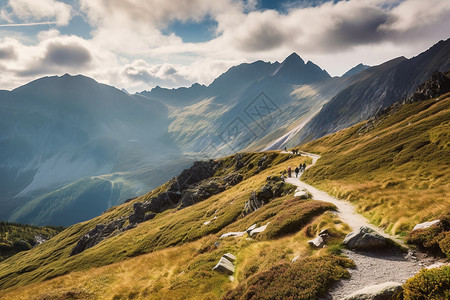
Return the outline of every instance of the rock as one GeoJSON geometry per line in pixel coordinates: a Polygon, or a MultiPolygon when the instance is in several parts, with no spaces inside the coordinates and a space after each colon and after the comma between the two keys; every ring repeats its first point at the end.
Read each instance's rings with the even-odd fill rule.
{"type": "Polygon", "coordinates": [[[234,173],[224,177],[224,179],[223,180],[228,183],[228,184],[233,186],[239,183],[243,180],[243,175],[239,173],[234,173]]]}
{"type": "Polygon", "coordinates": [[[305,188],[301,187],[297,187],[295,191],[295,192],[306,191],[307,191],[305,188]]]}
{"type": "Polygon", "coordinates": [[[247,233],[250,234],[250,232],[256,228],[256,223],[252,225],[246,230],[247,233]]]}
{"type": "Polygon", "coordinates": [[[230,275],[231,275],[234,273],[235,269],[234,265],[227,259],[223,257],[221,257],[221,258],[214,268],[212,270],[230,275]]]}
{"type": "Polygon", "coordinates": [[[106,224],[97,224],[94,229],[83,235],[72,250],[69,256],[72,256],[80,253],[87,249],[92,247],[96,245],[105,239],[109,237],[114,233],[118,233],[123,231],[122,227],[126,220],[125,218],[120,218],[112,221],[106,224]]]}
{"type": "Polygon", "coordinates": [[[267,226],[271,223],[269,221],[266,225],[256,228],[252,230],[251,230],[249,235],[252,237],[255,235],[256,235],[266,230],[267,226]]]}
{"type": "Polygon", "coordinates": [[[329,237],[330,235],[329,229],[327,228],[328,229],[324,229],[318,233],[318,236],[320,236],[324,238],[325,239],[329,237]]]}
{"type": "Polygon", "coordinates": [[[435,220],[427,222],[426,222],[415,225],[412,231],[420,229],[425,229],[435,225],[439,225],[441,222],[441,220],[435,220]]]}
{"type": "Polygon", "coordinates": [[[300,257],[301,256],[295,256],[291,261],[291,263],[293,263],[297,261],[300,257]]]}
{"type": "Polygon", "coordinates": [[[220,238],[235,237],[240,237],[246,234],[245,230],[244,232],[229,232],[221,235],[220,238]]]}
{"type": "Polygon", "coordinates": [[[232,283],[235,279],[234,276],[229,276],[229,279],[232,283]]]}
{"type": "Polygon", "coordinates": [[[308,244],[313,247],[317,248],[321,248],[325,245],[325,241],[323,237],[319,235],[315,239],[311,240],[308,241],[308,244]]]}
{"type": "Polygon", "coordinates": [[[436,263],[426,267],[426,269],[440,268],[444,266],[448,265],[448,264],[440,262],[438,262],[436,263]]]}
{"type": "Polygon", "coordinates": [[[386,282],[384,283],[368,286],[345,297],[344,300],[386,300],[397,299],[402,293],[402,284],[397,282],[386,282]]]}
{"type": "Polygon", "coordinates": [[[309,197],[308,192],[304,191],[299,191],[295,193],[294,196],[295,197],[297,197],[301,199],[307,199],[309,197]]]}
{"type": "Polygon", "coordinates": [[[255,211],[261,207],[263,206],[263,202],[257,198],[256,194],[257,193],[253,192],[252,193],[249,200],[245,203],[243,213],[244,216],[249,214],[255,211]]]}
{"type": "Polygon", "coordinates": [[[234,262],[236,260],[236,256],[234,256],[234,255],[230,253],[227,253],[223,255],[223,257],[232,262],[234,262]]]}
{"type": "Polygon", "coordinates": [[[386,239],[382,236],[378,234],[373,230],[367,227],[363,226],[357,230],[348,234],[344,239],[343,243],[350,248],[359,249],[364,249],[384,247],[387,245],[386,239]]]}

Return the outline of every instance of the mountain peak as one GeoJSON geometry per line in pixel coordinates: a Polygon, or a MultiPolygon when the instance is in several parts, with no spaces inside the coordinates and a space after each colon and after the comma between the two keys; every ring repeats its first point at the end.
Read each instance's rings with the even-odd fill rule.
{"type": "Polygon", "coordinates": [[[274,77],[278,78],[286,82],[293,84],[305,84],[314,82],[322,80],[330,77],[328,73],[324,70],[310,61],[305,64],[304,60],[295,52],[287,57],[277,69],[274,73],[274,77]]]}
{"type": "Polygon", "coordinates": [[[370,66],[359,63],[359,64],[352,68],[342,75],[342,77],[350,77],[359,73],[365,70],[365,69],[370,68],[370,66]]]}
{"type": "Polygon", "coordinates": [[[305,64],[303,59],[295,52],[294,52],[288,56],[283,62],[284,63],[290,63],[294,62],[296,63],[305,64]]]}

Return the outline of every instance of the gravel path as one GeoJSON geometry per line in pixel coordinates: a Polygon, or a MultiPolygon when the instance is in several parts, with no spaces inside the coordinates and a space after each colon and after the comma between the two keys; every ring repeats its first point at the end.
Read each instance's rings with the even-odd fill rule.
{"type": "MultiPolygon", "coordinates": [[[[390,248],[384,250],[368,252],[344,250],[344,254],[355,262],[357,268],[349,270],[351,274],[351,278],[347,280],[341,280],[334,285],[325,299],[341,299],[345,296],[350,294],[369,285],[377,284],[392,281],[404,283],[407,279],[411,277],[424,267],[436,263],[436,259],[427,256],[418,252],[418,258],[411,254],[407,255],[397,249],[390,248]]],[[[381,229],[369,223],[367,219],[357,213],[353,205],[349,202],[335,198],[316,188],[299,180],[299,178],[291,177],[284,180],[291,184],[304,188],[310,192],[314,200],[324,201],[332,203],[338,208],[337,215],[354,230],[366,225],[385,237],[391,239],[404,246],[404,242],[394,236],[387,234],[381,229]]],[[[301,153],[312,158],[314,163],[306,168],[310,168],[321,156],[307,153],[301,153]]],[[[282,153],[288,153],[283,150],[282,153]]]]}

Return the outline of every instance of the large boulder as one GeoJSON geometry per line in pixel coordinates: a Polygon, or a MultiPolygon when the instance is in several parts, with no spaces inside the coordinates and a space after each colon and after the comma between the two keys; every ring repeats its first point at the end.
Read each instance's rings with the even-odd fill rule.
{"type": "Polygon", "coordinates": [[[386,282],[384,283],[368,286],[345,297],[344,300],[383,300],[402,299],[401,294],[402,296],[402,284],[397,282],[386,282]]]}
{"type": "Polygon", "coordinates": [[[387,240],[382,236],[378,234],[370,228],[363,226],[362,225],[359,229],[348,234],[345,238],[343,242],[347,247],[354,249],[363,249],[378,248],[387,246],[387,240]]]}
{"type": "Polygon", "coordinates": [[[233,264],[233,263],[223,256],[222,256],[218,263],[217,262],[216,266],[212,268],[214,269],[212,270],[230,275],[234,274],[235,268],[233,264]]]}

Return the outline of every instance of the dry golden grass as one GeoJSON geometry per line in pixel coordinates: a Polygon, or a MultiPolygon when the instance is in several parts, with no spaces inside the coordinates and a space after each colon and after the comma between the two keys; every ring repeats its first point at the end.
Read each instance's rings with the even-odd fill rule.
{"type": "Polygon", "coordinates": [[[331,213],[325,213],[296,234],[273,240],[262,240],[242,238],[230,238],[219,240],[219,246],[215,247],[214,242],[218,241],[217,236],[211,235],[183,245],[160,250],[124,261],[106,266],[85,271],[74,272],[50,280],[21,287],[15,287],[0,291],[0,299],[62,299],[71,295],[76,299],[77,295],[82,299],[217,299],[255,273],[265,271],[280,263],[289,262],[296,256],[307,257],[313,255],[317,251],[311,249],[305,242],[323,228],[330,228],[337,236],[329,244],[337,244],[348,231],[348,227],[339,220],[331,213]],[[237,255],[235,281],[230,283],[229,277],[211,270],[222,254],[231,252],[237,255]]]}
{"type": "Polygon", "coordinates": [[[305,180],[335,196],[346,199],[354,203],[359,211],[372,222],[393,234],[406,234],[415,224],[435,218],[450,209],[450,99],[447,95],[438,101],[430,100],[405,105],[392,115],[383,117],[381,121],[374,129],[361,134],[357,131],[362,127],[362,123],[302,146],[302,150],[320,153],[322,157],[315,166],[304,174],[305,180]]]}

